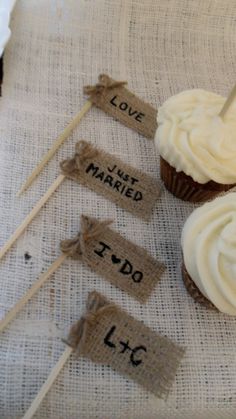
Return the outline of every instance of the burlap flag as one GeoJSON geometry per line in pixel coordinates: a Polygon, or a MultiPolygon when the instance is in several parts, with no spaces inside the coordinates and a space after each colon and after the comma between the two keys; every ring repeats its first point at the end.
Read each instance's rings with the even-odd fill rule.
{"type": "Polygon", "coordinates": [[[94,86],[84,86],[84,93],[88,95],[92,103],[122,123],[148,138],[153,139],[157,128],[157,110],[124,87],[126,82],[115,81],[107,75],[103,74],[99,76],[98,83],[94,86]]]}
{"type": "Polygon", "coordinates": [[[166,398],[175,377],[180,361],[184,354],[184,350],[169,339],[160,335],[129,315],[116,305],[110,302],[102,295],[94,291],[89,294],[87,304],[87,312],[71,329],[67,342],[71,346],[77,351],[79,355],[88,358],[94,362],[105,364],[122,374],[129,377],[160,398],[166,398]]]}
{"type": "Polygon", "coordinates": [[[150,218],[153,207],[160,194],[160,188],[158,183],[155,179],[139,170],[124,163],[116,157],[99,149],[84,141],[81,141],[76,144],[76,149],[74,157],[66,160],[61,163],[61,169],[63,174],[72,179],[78,182],[111,200],[121,207],[128,210],[134,214],[147,220],[150,218]]]}
{"type": "Polygon", "coordinates": [[[62,252],[75,259],[82,260],[96,272],[110,282],[131,295],[141,302],[145,302],[160,278],[164,270],[164,265],[152,257],[142,248],[136,245],[108,227],[109,221],[101,222],[94,218],[82,216],[80,232],[74,239],[65,240],[61,242],[61,248],[62,252]]]}

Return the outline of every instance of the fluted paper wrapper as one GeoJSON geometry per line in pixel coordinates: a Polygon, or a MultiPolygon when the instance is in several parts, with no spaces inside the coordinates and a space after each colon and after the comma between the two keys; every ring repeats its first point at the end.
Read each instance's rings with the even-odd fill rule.
{"type": "Polygon", "coordinates": [[[203,202],[212,199],[220,193],[226,191],[230,189],[236,185],[222,185],[215,182],[211,181],[205,184],[201,184],[194,181],[191,177],[186,175],[182,172],[177,172],[167,161],[160,157],[160,165],[161,177],[164,183],[166,188],[175,196],[180,199],[184,201],[195,202],[203,202]]]}
{"type": "Polygon", "coordinates": [[[195,284],[192,279],[188,273],[184,264],[182,266],[182,276],[184,284],[188,292],[195,301],[200,304],[209,309],[214,310],[218,310],[201,292],[195,284]]]}

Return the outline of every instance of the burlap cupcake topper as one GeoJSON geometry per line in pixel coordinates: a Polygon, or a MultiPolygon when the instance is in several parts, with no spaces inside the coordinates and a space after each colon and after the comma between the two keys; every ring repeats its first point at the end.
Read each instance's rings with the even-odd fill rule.
{"type": "Polygon", "coordinates": [[[158,334],[125,312],[118,306],[109,301],[102,295],[93,290],[88,296],[86,313],[81,317],[79,321],[72,326],[68,337],[65,341],[68,346],[51,372],[47,380],[44,384],[26,413],[23,419],[31,419],[37,410],[44,397],[50,389],[67,360],[74,350],[77,356],[81,356],[87,358],[96,363],[107,365],[119,373],[135,381],[143,387],[158,397],[166,399],[174,379],[181,360],[184,354],[184,350],[178,345],[169,339],[158,334]]]}
{"type": "Polygon", "coordinates": [[[157,110],[134,94],[124,86],[128,83],[122,81],[118,82],[114,80],[105,74],[101,74],[98,79],[98,83],[93,86],[84,86],[84,93],[89,95],[89,100],[95,105],[125,125],[148,138],[153,139],[157,128],[157,110]]]}
{"type": "Polygon", "coordinates": [[[124,81],[116,81],[107,75],[101,74],[98,78],[98,83],[94,85],[84,87],[84,93],[89,96],[89,100],[84,105],[80,111],[68,125],[56,140],[51,148],[45,155],[19,190],[18,195],[25,191],[33,182],[36,177],[40,174],[44,167],[54,155],[58,149],[64,142],[90,109],[93,104],[100,108],[123,124],[133,129],[148,138],[153,139],[157,125],[156,118],[157,114],[157,110],[129,91],[125,86],[128,83],[124,81]]]}
{"type": "Polygon", "coordinates": [[[119,159],[113,155],[105,152],[84,141],[80,141],[76,146],[74,158],[66,160],[61,163],[61,169],[63,174],[59,175],[21,224],[16,230],[10,238],[0,250],[0,260],[20,236],[47,201],[54,192],[67,177],[76,181],[102,195],[114,202],[121,207],[146,220],[150,218],[152,210],[156,201],[160,194],[160,188],[158,182],[152,177],[131,166],[124,163],[119,159]]]}
{"type": "Polygon", "coordinates": [[[95,147],[91,144],[81,140],[76,146],[74,158],[65,160],[61,164],[62,173],[69,178],[86,186],[111,200],[121,207],[146,220],[150,218],[151,212],[156,200],[160,194],[160,187],[156,180],[152,177],[131,166],[127,165],[115,156],[95,147]]]}
{"type": "Polygon", "coordinates": [[[50,267],[38,279],[27,292],[6,315],[0,322],[0,332],[4,330],[9,323],[58,268],[64,261],[68,257],[84,262],[87,265],[100,276],[104,278],[142,303],[146,302],[152,291],[159,281],[165,268],[163,264],[149,255],[146,250],[134,244],[109,227],[111,220],[100,221],[94,218],[81,215],[80,232],[73,238],[61,241],[61,249],[62,253],[50,267]]]}
{"type": "Polygon", "coordinates": [[[87,264],[93,270],[113,284],[125,291],[140,302],[144,303],[150,295],[153,289],[159,280],[164,270],[164,265],[153,258],[142,248],[127,240],[118,233],[108,227],[110,221],[101,222],[94,218],[82,216],[80,233],[73,239],[66,240],[61,242],[61,249],[63,253],[75,259],[81,260],[87,264]]]}

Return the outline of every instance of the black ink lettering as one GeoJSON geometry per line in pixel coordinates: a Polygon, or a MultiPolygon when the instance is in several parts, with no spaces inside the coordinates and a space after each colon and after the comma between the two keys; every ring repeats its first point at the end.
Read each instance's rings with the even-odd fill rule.
{"type": "Polygon", "coordinates": [[[140,359],[134,359],[134,355],[139,351],[142,351],[147,352],[147,351],[146,347],[141,345],[142,346],[139,346],[133,349],[132,352],[131,357],[130,355],[130,360],[133,365],[136,366],[140,365],[143,361],[140,359]]]}
{"type": "Polygon", "coordinates": [[[117,104],[115,102],[116,97],[117,99],[117,95],[115,95],[110,101],[110,102],[113,106],[117,107],[117,104]]]}
{"type": "Polygon", "coordinates": [[[108,166],[107,168],[109,172],[114,172],[114,171],[117,166],[115,164],[114,166],[111,170],[108,166]]]}
{"type": "Polygon", "coordinates": [[[112,254],[111,259],[113,264],[117,264],[121,262],[121,259],[117,258],[114,254],[112,254]]]}
{"type": "Polygon", "coordinates": [[[104,177],[104,172],[101,172],[95,176],[96,179],[100,179],[102,182],[104,177]]]}
{"type": "Polygon", "coordinates": [[[139,180],[132,177],[130,178],[131,184],[135,184],[134,183],[139,181],[139,180]]]}
{"type": "Polygon", "coordinates": [[[142,122],[142,119],[141,118],[146,115],[144,114],[140,112],[140,114],[139,112],[135,118],[135,120],[139,121],[137,122],[142,122]]]}
{"type": "Polygon", "coordinates": [[[133,189],[132,188],[128,188],[125,193],[125,196],[129,197],[133,197],[132,196],[133,189]]]}
{"type": "Polygon", "coordinates": [[[111,187],[113,186],[112,181],[113,181],[113,177],[109,175],[107,175],[104,180],[104,184],[108,183],[111,187]]]}
{"type": "Polygon", "coordinates": [[[132,278],[135,283],[137,283],[141,282],[141,281],[143,277],[143,273],[139,271],[137,271],[133,273],[132,278]]]}
{"type": "Polygon", "coordinates": [[[128,104],[124,102],[121,102],[119,106],[119,108],[123,111],[124,111],[128,108],[128,104]]]}
{"type": "Polygon", "coordinates": [[[116,189],[119,193],[119,187],[123,184],[119,181],[116,181],[113,187],[113,189],[116,189]]]}
{"type": "Polygon", "coordinates": [[[124,275],[128,275],[132,273],[132,266],[128,260],[126,258],[125,261],[120,270],[120,272],[124,274],[124,275]]]}
{"type": "Polygon", "coordinates": [[[130,175],[126,174],[123,176],[123,179],[126,183],[129,179],[129,176],[130,175]]]}
{"type": "Polygon", "coordinates": [[[138,190],[135,194],[133,199],[135,200],[133,201],[138,201],[142,200],[143,196],[142,198],[142,193],[139,191],[138,190]]]}
{"type": "Polygon", "coordinates": [[[117,173],[119,177],[125,181],[125,182],[129,180],[129,176],[130,175],[126,174],[119,169],[118,169],[117,173]]]}
{"type": "Polygon", "coordinates": [[[99,167],[96,166],[92,163],[90,163],[86,170],[86,173],[89,173],[90,171],[94,172],[92,174],[92,176],[96,175],[97,171],[98,171],[99,167]]]}
{"type": "Polygon", "coordinates": [[[126,187],[126,185],[123,185],[123,186],[120,191],[120,194],[124,194],[123,193],[126,187]]]}
{"type": "Polygon", "coordinates": [[[123,179],[124,172],[122,172],[119,168],[117,171],[117,175],[122,179],[123,179]]]}
{"type": "Polygon", "coordinates": [[[104,256],[105,250],[107,249],[111,250],[111,247],[107,245],[103,242],[100,241],[99,243],[102,247],[102,249],[100,250],[94,250],[94,253],[103,258],[104,256]]]}
{"type": "Polygon", "coordinates": [[[106,345],[112,348],[114,348],[117,346],[112,342],[110,340],[111,336],[112,336],[116,328],[116,326],[112,326],[111,328],[105,337],[104,340],[105,345],[106,345]]]}
{"type": "Polygon", "coordinates": [[[129,116],[133,116],[138,112],[136,110],[132,111],[132,109],[130,106],[128,112],[129,116]]]}
{"type": "Polygon", "coordinates": [[[126,341],[128,342],[119,341],[121,342],[119,342],[122,347],[123,345],[123,349],[119,352],[123,354],[124,353],[128,350],[132,351],[132,350],[129,346],[129,340],[126,341]]]}

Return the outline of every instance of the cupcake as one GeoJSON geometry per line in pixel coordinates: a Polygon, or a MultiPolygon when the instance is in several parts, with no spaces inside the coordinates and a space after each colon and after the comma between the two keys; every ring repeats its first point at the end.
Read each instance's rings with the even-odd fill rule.
{"type": "Polygon", "coordinates": [[[212,198],[221,192],[228,190],[236,185],[236,103],[232,104],[223,119],[218,116],[225,102],[225,98],[214,93],[199,89],[195,89],[182,92],[168,99],[159,109],[157,118],[158,126],[155,136],[155,143],[160,155],[160,163],[161,177],[167,189],[175,196],[185,201],[198,202],[207,200],[212,198]]]}
{"type": "Polygon", "coordinates": [[[182,270],[184,283],[191,296],[198,302],[208,307],[230,315],[236,315],[236,193],[231,192],[210,202],[206,203],[192,212],[185,224],[182,233],[181,242],[183,254],[183,268],[182,270]]]}

